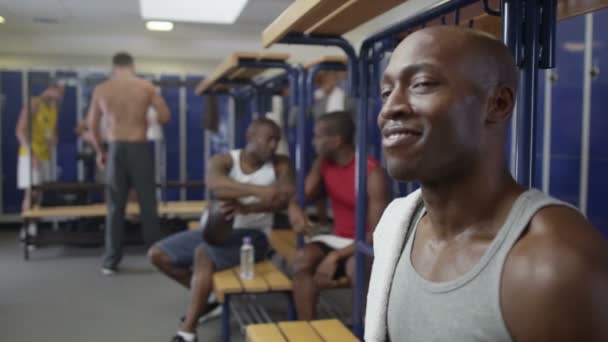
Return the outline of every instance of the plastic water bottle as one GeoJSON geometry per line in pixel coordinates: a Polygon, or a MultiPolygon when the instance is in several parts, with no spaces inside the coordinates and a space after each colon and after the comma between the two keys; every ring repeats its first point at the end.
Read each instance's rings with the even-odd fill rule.
{"type": "Polygon", "coordinates": [[[242,246],[240,252],[240,275],[241,279],[246,280],[250,280],[254,278],[254,248],[251,242],[251,237],[244,237],[242,246]]]}

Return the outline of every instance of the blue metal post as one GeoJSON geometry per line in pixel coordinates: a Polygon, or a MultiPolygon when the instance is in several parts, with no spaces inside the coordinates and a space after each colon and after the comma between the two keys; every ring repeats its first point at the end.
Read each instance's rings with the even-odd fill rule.
{"type": "Polygon", "coordinates": [[[285,292],[288,302],[288,320],[291,321],[297,320],[297,313],[295,307],[292,291],[287,291],[289,292],[285,292]]]}
{"type": "Polygon", "coordinates": [[[222,342],[230,342],[230,304],[229,306],[230,300],[230,295],[226,294],[224,296],[224,301],[222,305],[222,342]]]}
{"type": "MultiPolygon", "coordinates": [[[[308,142],[305,141],[306,129],[306,116],[307,114],[304,100],[307,98],[306,93],[305,81],[307,72],[304,68],[299,68],[299,101],[297,117],[296,138],[296,192],[298,205],[302,208],[306,209],[305,184],[305,180],[308,169],[306,163],[308,152],[308,142]]],[[[297,249],[301,248],[304,244],[303,236],[298,233],[297,242],[297,249]]]]}
{"type": "Polygon", "coordinates": [[[333,36],[313,35],[293,34],[289,34],[282,39],[281,38],[281,43],[292,44],[312,45],[331,46],[335,46],[341,48],[348,57],[347,65],[350,88],[351,95],[356,96],[358,92],[358,76],[357,72],[358,68],[358,61],[355,49],[353,47],[348,41],[341,37],[333,36]]]}
{"type": "Polygon", "coordinates": [[[521,17],[522,13],[520,0],[503,0],[501,12],[502,12],[502,25],[503,41],[509,48],[511,50],[517,65],[520,65],[521,61],[521,40],[522,36],[521,23],[521,17]]]}
{"type": "Polygon", "coordinates": [[[532,187],[533,174],[535,167],[535,143],[536,139],[535,126],[535,120],[537,113],[537,89],[539,45],[539,7],[537,1],[527,0],[524,6],[524,27],[525,31],[524,38],[524,49],[522,77],[520,84],[520,98],[517,113],[516,127],[515,166],[515,176],[518,182],[523,185],[528,187],[532,187]]]}
{"type": "MultiPolygon", "coordinates": [[[[367,216],[367,128],[367,121],[368,99],[369,66],[367,53],[360,54],[359,67],[359,78],[360,82],[359,89],[359,106],[357,114],[356,170],[356,181],[355,185],[357,201],[356,204],[356,243],[365,242],[366,238],[367,216]]],[[[364,300],[363,295],[364,289],[365,255],[356,248],[355,259],[356,264],[355,281],[355,298],[354,303],[353,322],[354,332],[357,337],[363,338],[363,306],[364,300]]]]}

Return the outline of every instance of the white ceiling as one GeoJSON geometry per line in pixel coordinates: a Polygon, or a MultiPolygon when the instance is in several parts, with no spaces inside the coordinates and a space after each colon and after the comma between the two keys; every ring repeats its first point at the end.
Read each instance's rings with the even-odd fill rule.
{"type": "Polygon", "coordinates": [[[149,32],[145,28],[139,12],[139,0],[0,0],[0,14],[7,19],[7,23],[0,26],[0,52],[8,53],[82,55],[111,55],[117,50],[127,49],[137,56],[159,58],[214,59],[220,59],[235,50],[260,50],[260,32],[290,4],[290,0],[250,0],[235,25],[221,25],[177,23],[173,32],[149,32]],[[40,23],[36,19],[53,20],[58,23],[40,23]]]}
{"type": "MultiPolygon", "coordinates": [[[[250,0],[234,25],[177,23],[173,32],[148,32],[139,13],[139,0],[0,0],[0,15],[7,19],[6,24],[0,25],[0,54],[23,55],[87,56],[108,57],[120,50],[127,50],[137,57],[161,59],[198,61],[208,63],[216,63],[234,51],[261,51],[261,31],[290,5],[291,0],[250,0]],[[38,22],[38,19],[56,21],[56,23],[38,22]]],[[[376,20],[376,25],[366,25],[347,37],[355,41],[362,35],[390,23],[385,17],[389,17],[394,20],[410,14],[437,1],[425,0],[410,0],[376,20]]],[[[320,55],[341,53],[338,49],[278,45],[271,50],[291,53],[291,61],[301,62],[320,55]]]]}

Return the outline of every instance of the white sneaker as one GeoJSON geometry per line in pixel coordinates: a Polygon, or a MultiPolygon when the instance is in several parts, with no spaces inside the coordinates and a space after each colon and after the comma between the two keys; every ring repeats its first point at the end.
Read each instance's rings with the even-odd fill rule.
{"type": "Polygon", "coordinates": [[[101,270],[101,274],[105,276],[111,276],[115,274],[116,274],[116,270],[111,268],[102,267],[101,270]]]}
{"type": "Polygon", "coordinates": [[[217,306],[210,310],[200,317],[199,316],[198,324],[201,324],[212,320],[217,318],[221,316],[223,310],[222,305],[215,304],[217,305],[217,306]]]}
{"type": "Polygon", "coordinates": [[[29,236],[33,237],[37,236],[38,230],[37,224],[33,223],[30,223],[27,228],[27,229],[29,236]]]}

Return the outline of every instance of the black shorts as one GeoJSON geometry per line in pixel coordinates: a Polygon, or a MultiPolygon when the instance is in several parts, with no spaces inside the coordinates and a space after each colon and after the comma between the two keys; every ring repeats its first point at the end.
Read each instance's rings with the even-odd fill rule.
{"type": "MultiPolygon", "coordinates": [[[[344,277],[347,276],[346,270],[346,266],[348,258],[343,258],[338,261],[338,263],[335,274],[333,279],[336,280],[344,277]]],[[[333,251],[335,251],[335,249],[322,242],[316,241],[314,241],[309,244],[313,244],[319,247],[322,251],[324,255],[325,256],[326,256],[333,251]]]]}

